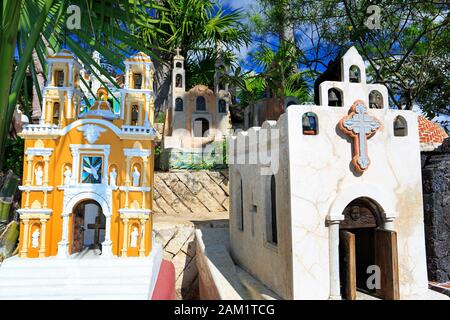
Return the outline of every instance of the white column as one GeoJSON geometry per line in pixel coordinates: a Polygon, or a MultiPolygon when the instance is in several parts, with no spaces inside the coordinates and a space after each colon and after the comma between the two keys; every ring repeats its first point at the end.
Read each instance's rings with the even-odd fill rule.
{"type": "Polygon", "coordinates": [[[47,110],[47,106],[46,95],[45,88],[43,91],[43,96],[42,107],[40,121],[40,125],[44,125],[45,123],[45,119],[47,110]]]}
{"type": "Polygon", "coordinates": [[[145,233],[146,219],[142,219],[140,220],[141,228],[141,235],[139,249],[139,255],[140,257],[144,257],[145,255],[145,233]]]}
{"type": "Polygon", "coordinates": [[[73,97],[73,93],[70,89],[68,92],[67,90],[67,96],[68,100],[67,105],[67,109],[65,115],[68,119],[72,119],[73,117],[72,113],[73,97]]]}
{"type": "Polygon", "coordinates": [[[129,88],[129,74],[130,68],[128,64],[126,64],[125,82],[125,88],[129,88]]]}
{"type": "Polygon", "coordinates": [[[47,83],[47,86],[51,86],[51,76],[52,68],[52,64],[53,63],[49,62],[48,67],[47,83]]]}
{"type": "Polygon", "coordinates": [[[128,234],[128,218],[123,218],[124,229],[123,234],[123,243],[121,253],[122,258],[127,256],[128,242],[129,235],[128,234]]]}
{"type": "Polygon", "coordinates": [[[102,252],[101,256],[104,258],[112,257],[112,242],[110,238],[111,221],[111,217],[110,215],[106,215],[105,234],[105,240],[106,241],[102,242],[102,252]]]}
{"type": "Polygon", "coordinates": [[[69,87],[73,86],[73,62],[70,62],[69,65],[69,78],[68,85],[69,87]]]}
{"type": "Polygon", "coordinates": [[[339,220],[334,220],[332,221],[328,221],[329,237],[329,259],[330,275],[329,273],[330,281],[330,293],[329,300],[341,300],[340,290],[339,259],[339,220]]]}
{"type": "Polygon", "coordinates": [[[40,219],[41,225],[41,240],[39,253],[39,257],[45,257],[46,249],[46,224],[47,220],[45,219],[40,219]]]}
{"type": "Polygon", "coordinates": [[[22,247],[20,253],[20,257],[22,258],[26,258],[28,253],[28,249],[29,235],[28,237],[29,231],[29,219],[22,219],[23,225],[23,232],[22,247]]]}
{"type": "Polygon", "coordinates": [[[69,221],[69,217],[70,213],[63,213],[62,216],[63,221],[62,230],[62,238],[60,242],[58,242],[58,250],[57,257],[62,258],[67,258],[69,255],[69,243],[68,239],[69,221]]]}

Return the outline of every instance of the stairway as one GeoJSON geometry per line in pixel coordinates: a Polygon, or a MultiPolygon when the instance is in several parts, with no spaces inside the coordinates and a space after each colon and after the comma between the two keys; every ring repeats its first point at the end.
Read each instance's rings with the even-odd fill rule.
{"type": "Polygon", "coordinates": [[[103,258],[96,252],[92,250],[87,250],[66,259],[53,257],[32,259],[13,257],[4,261],[0,268],[0,300],[14,299],[27,300],[132,300],[150,300],[157,279],[162,258],[162,249],[160,245],[155,245],[149,257],[109,258],[103,258]]]}

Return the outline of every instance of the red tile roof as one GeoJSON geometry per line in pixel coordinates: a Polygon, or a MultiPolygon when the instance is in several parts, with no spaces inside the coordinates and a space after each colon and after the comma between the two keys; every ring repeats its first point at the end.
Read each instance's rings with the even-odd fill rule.
{"type": "Polygon", "coordinates": [[[427,119],[423,116],[419,116],[418,119],[419,131],[420,143],[427,145],[433,145],[437,146],[443,143],[444,139],[449,137],[445,130],[437,123],[427,119]]]}

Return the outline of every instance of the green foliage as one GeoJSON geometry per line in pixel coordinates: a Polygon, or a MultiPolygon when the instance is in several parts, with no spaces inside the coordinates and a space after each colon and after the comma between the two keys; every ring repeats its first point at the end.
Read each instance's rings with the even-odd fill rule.
{"type": "Polygon", "coordinates": [[[18,138],[15,140],[8,139],[5,152],[4,167],[4,171],[11,170],[18,176],[21,177],[22,175],[23,165],[24,139],[18,138]]]}

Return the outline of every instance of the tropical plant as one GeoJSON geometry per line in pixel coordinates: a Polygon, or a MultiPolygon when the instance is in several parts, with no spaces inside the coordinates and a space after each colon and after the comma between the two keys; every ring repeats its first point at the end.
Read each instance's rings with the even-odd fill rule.
{"type": "Polygon", "coordinates": [[[417,104],[431,117],[438,113],[450,115],[449,99],[450,95],[449,51],[448,40],[449,36],[450,8],[448,1],[416,1],[394,0],[387,1],[355,0],[324,0],[320,1],[298,0],[259,0],[251,19],[252,28],[261,42],[271,42],[274,35],[282,33],[289,34],[297,47],[303,50],[298,62],[301,70],[309,70],[312,79],[322,72],[336,55],[354,45],[368,63],[368,75],[371,81],[385,84],[388,89],[391,107],[406,109],[411,109],[417,104]],[[375,18],[379,18],[380,25],[375,28],[367,26],[375,18]],[[368,9],[375,4],[380,10],[376,13],[368,9]]]}
{"type": "Polygon", "coordinates": [[[161,0],[157,2],[165,9],[157,11],[156,16],[159,20],[158,27],[162,30],[162,34],[157,34],[144,25],[138,27],[135,32],[142,40],[143,44],[156,44],[165,50],[158,50],[157,53],[160,58],[155,64],[158,89],[155,106],[158,111],[167,104],[171,81],[172,60],[174,56],[176,48],[180,48],[185,58],[186,88],[200,83],[211,86],[214,78],[215,61],[220,57],[226,63],[231,61],[230,52],[248,44],[250,40],[250,35],[242,21],[243,14],[242,10],[230,9],[225,10],[219,1],[211,0],[161,0]]]}

